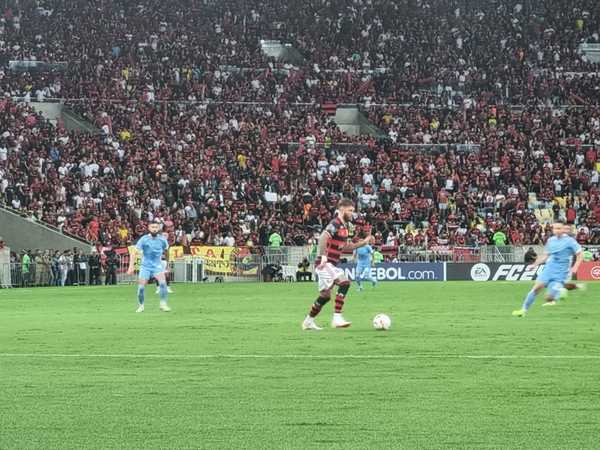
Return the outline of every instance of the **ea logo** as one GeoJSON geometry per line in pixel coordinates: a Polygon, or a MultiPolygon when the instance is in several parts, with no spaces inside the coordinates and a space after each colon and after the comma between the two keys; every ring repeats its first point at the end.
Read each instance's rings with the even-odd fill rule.
{"type": "Polygon", "coordinates": [[[600,279],[600,266],[595,266],[591,269],[590,273],[592,278],[598,280],[600,279]]]}
{"type": "Polygon", "coordinates": [[[477,281],[488,281],[491,275],[491,271],[487,265],[482,263],[479,263],[474,265],[471,269],[471,276],[472,280],[477,281]]]}

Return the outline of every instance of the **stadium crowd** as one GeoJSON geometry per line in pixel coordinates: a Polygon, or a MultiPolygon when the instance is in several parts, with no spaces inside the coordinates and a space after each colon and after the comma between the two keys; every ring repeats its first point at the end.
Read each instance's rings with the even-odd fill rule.
{"type": "Polygon", "coordinates": [[[596,65],[583,60],[577,49],[580,42],[596,43],[600,4],[578,0],[567,9],[555,7],[560,1],[486,2],[471,8],[466,1],[411,1],[355,0],[339,15],[340,1],[296,2],[187,1],[139,2],[112,1],[80,5],[57,1],[27,2],[18,10],[7,10],[0,26],[4,64],[13,59],[68,63],[63,68],[23,72],[3,68],[0,74],[0,200],[13,208],[68,232],[102,244],[125,245],[144,232],[147,221],[160,217],[173,244],[266,245],[275,230],[287,245],[306,245],[332,216],[332,206],[341,195],[356,199],[359,212],[358,225],[373,224],[379,245],[424,245],[537,244],[544,241],[550,220],[561,218],[576,225],[578,242],[600,245],[600,211],[597,162],[600,143],[600,114],[596,65]],[[27,104],[29,100],[64,97],[68,105],[100,129],[99,135],[69,133],[59,124],[55,128],[27,104]],[[326,102],[361,102],[365,114],[385,133],[385,139],[343,134],[321,105],[326,102]],[[293,42],[305,61],[284,64],[265,57],[259,47],[261,38],[293,42]]]}
{"type": "Polygon", "coordinates": [[[521,103],[598,104],[597,64],[583,60],[578,44],[600,42],[599,29],[600,5],[592,0],[574,0],[567,7],[559,0],[469,2],[464,0],[355,0],[351,2],[336,0],[306,2],[182,0],[128,2],[117,0],[82,5],[58,0],[20,2],[18,10],[6,9],[0,28],[3,43],[0,64],[18,60],[66,63],[54,72],[14,76],[5,70],[0,79],[3,91],[15,96],[116,99],[245,101],[288,102],[369,102],[428,103],[434,99],[447,105],[483,101],[521,103]],[[298,50],[299,58],[283,64],[265,56],[261,50],[261,40],[280,40],[298,50]]]}

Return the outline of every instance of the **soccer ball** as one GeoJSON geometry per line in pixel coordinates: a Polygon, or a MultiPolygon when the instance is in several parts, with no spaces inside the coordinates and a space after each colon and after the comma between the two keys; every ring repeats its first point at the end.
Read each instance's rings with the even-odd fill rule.
{"type": "Polygon", "coordinates": [[[390,317],[384,314],[378,314],[374,317],[373,322],[373,327],[377,330],[388,330],[391,326],[391,321],[390,317]]]}

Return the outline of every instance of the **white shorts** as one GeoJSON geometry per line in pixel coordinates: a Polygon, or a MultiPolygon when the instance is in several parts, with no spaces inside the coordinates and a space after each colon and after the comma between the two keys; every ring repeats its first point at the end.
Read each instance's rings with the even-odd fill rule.
{"type": "Polygon", "coordinates": [[[330,263],[326,263],[323,267],[314,269],[318,279],[319,291],[327,290],[331,289],[337,279],[338,280],[345,278],[344,271],[330,263]]]}

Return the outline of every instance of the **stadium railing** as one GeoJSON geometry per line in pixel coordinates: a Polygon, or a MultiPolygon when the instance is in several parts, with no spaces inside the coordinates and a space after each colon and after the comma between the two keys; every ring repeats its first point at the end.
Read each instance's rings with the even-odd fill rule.
{"type": "MultiPolygon", "coordinates": [[[[241,256],[236,251],[226,258],[187,256],[169,262],[168,272],[170,281],[178,283],[231,282],[290,282],[295,280],[299,263],[306,257],[311,264],[308,269],[313,272],[314,250],[309,246],[302,247],[262,247],[254,248],[252,253],[241,256]]],[[[539,256],[543,251],[543,246],[499,246],[463,247],[441,246],[426,247],[422,246],[385,247],[384,257],[386,262],[409,263],[474,263],[523,264],[526,251],[531,247],[539,256]]],[[[0,287],[44,287],[61,285],[61,274],[55,273],[49,268],[32,262],[28,274],[23,272],[21,262],[0,263],[0,287]]],[[[82,286],[90,284],[90,271],[88,263],[70,264],[67,274],[66,286],[82,286]]],[[[128,275],[127,270],[129,262],[128,255],[119,255],[115,267],[116,284],[136,284],[138,274],[128,275]]],[[[103,267],[97,282],[103,285],[110,280],[109,275],[110,269],[103,267]]],[[[600,246],[584,246],[594,254],[596,259],[600,259],[600,246]]],[[[342,262],[352,263],[352,254],[346,254],[342,262]]]]}
{"type": "MultiPolygon", "coordinates": [[[[44,266],[38,267],[37,263],[32,263],[29,268],[29,272],[23,272],[22,264],[13,262],[0,264],[0,288],[37,287],[61,286],[63,277],[60,272],[54,273],[50,267],[44,266]]],[[[65,286],[79,286],[88,285],[90,281],[89,270],[86,263],[71,264],[66,274],[65,282],[65,286]]]]}
{"type": "MultiPolygon", "coordinates": [[[[474,153],[479,152],[481,147],[480,144],[465,143],[453,144],[419,144],[397,143],[392,145],[397,148],[419,152],[432,153],[444,153],[450,150],[452,150],[458,153],[474,153]]],[[[368,149],[368,144],[364,143],[351,143],[338,142],[330,144],[332,148],[349,152],[368,149]]],[[[320,142],[313,144],[302,144],[307,147],[312,147],[322,149],[326,148],[326,144],[320,142]]],[[[287,145],[288,150],[296,150],[302,143],[296,142],[288,142],[287,145]]]]}
{"type": "Polygon", "coordinates": [[[524,253],[522,247],[514,246],[484,246],[481,248],[482,262],[497,263],[506,263],[521,262],[523,261],[524,253]]]}

